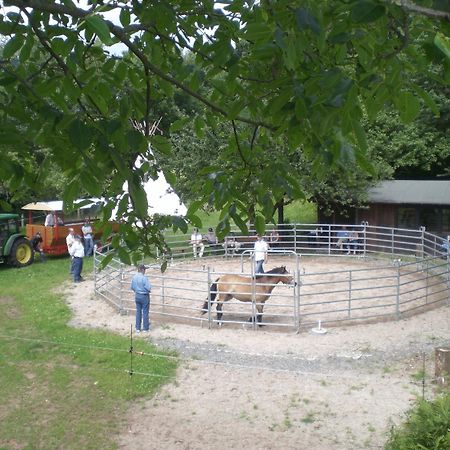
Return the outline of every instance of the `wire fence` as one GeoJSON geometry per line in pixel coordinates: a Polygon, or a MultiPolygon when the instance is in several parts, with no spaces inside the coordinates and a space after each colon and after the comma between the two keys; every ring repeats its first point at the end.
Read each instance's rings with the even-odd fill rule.
{"type": "MultiPolygon", "coordinates": [[[[255,277],[252,264],[246,271],[244,266],[253,247],[253,237],[233,235],[241,240],[241,246],[233,254],[222,246],[219,253],[210,253],[203,258],[194,260],[189,252],[174,252],[167,270],[163,274],[158,263],[151,265],[148,271],[152,284],[151,314],[161,322],[179,322],[211,327],[225,323],[257,329],[259,318],[261,325],[280,330],[286,329],[298,331],[318,322],[331,325],[345,324],[356,321],[392,320],[427,310],[450,302],[450,269],[449,256],[441,249],[442,239],[423,230],[407,230],[361,225],[349,226],[319,225],[313,229],[298,224],[290,227],[290,234],[280,234],[283,238],[272,244],[269,251],[272,261],[289,267],[295,286],[273,283],[270,278],[263,283],[271,288],[271,295],[261,299],[256,295],[259,281],[255,277]],[[248,303],[232,299],[223,303],[223,317],[218,316],[215,310],[222,305],[211,287],[217,279],[238,274],[242,276],[238,287],[251,298],[248,303]],[[309,267],[312,260],[309,256],[327,257],[327,270],[311,271],[309,267]],[[351,232],[358,229],[356,239],[350,240],[351,232]],[[264,314],[259,315],[261,306],[264,314]]],[[[135,268],[125,265],[114,259],[102,271],[97,268],[106,254],[95,253],[95,291],[124,315],[135,311],[134,298],[129,288],[135,268]]],[[[180,238],[168,236],[169,245],[180,238]]]]}

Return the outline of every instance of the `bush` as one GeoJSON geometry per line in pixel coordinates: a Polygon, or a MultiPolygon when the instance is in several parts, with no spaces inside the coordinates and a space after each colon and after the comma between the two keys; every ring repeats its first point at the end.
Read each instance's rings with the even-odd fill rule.
{"type": "Polygon", "coordinates": [[[385,447],[386,450],[446,450],[450,449],[450,390],[438,397],[433,401],[420,400],[413,409],[409,412],[407,420],[402,426],[392,429],[389,440],[385,447]]]}

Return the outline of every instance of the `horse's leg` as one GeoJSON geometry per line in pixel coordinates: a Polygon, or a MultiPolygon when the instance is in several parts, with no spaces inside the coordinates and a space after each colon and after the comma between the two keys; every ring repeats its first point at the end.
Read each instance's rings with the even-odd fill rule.
{"type": "Polygon", "coordinates": [[[221,322],[223,315],[222,311],[223,303],[233,298],[234,297],[230,294],[219,294],[217,298],[217,304],[216,308],[217,314],[217,319],[219,323],[219,325],[222,325],[222,322],[221,322]]]}
{"type": "Polygon", "coordinates": [[[259,326],[263,326],[262,324],[262,320],[264,304],[260,303],[262,304],[257,305],[257,312],[256,316],[257,322],[259,326]]]}

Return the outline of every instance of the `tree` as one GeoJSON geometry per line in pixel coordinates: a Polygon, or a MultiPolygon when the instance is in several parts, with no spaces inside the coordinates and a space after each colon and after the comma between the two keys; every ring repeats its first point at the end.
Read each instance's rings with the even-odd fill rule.
{"type": "MultiPolygon", "coordinates": [[[[260,1],[225,1],[221,10],[212,0],[144,1],[90,1],[88,10],[71,1],[6,0],[4,5],[16,7],[0,20],[0,33],[9,38],[2,50],[0,86],[0,140],[20,155],[28,153],[33,146],[50,149],[50,157],[69,178],[63,197],[70,203],[83,187],[93,196],[105,195],[113,201],[127,180],[130,194],[119,203],[119,213],[129,218],[120,231],[135,260],[160,243],[160,230],[163,225],[147,214],[147,202],[141,183],[146,176],[155,176],[160,165],[157,155],[171,152],[167,136],[149,136],[153,120],[152,107],[181,91],[203,106],[193,120],[197,134],[201,134],[205,123],[213,128],[227,121],[231,133],[223,155],[238,155],[241,165],[231,174],[211,165],[204,173],[203,201],[213,199],[215,207],[224,210],[219,232],[226,232],[231,219],[244,229],[251,208],[258,231],[262,231],[281,192],[290,189],[294,196],[303,196],[288,158],[276,155],[269,161],[262,156],[274,141],[287,142],[290,153],[300,149],[314,171],[320,174],[342,161],[353,161],[364,170],[371,170],[366,157],[367,140],[360,122],[365,110],[371,120],[389,103],[398,109],[403,120],[412,121],[419,112],[418,96],[434,108],[433,100],[410,81],[409,74],[419,72],[438,80],[450,81],[449,11],[430,8],[428,0],[423,6],[407,1],[355,0],[260,1]],[[112,54],[108,46],[120,42],[127,50],[122,56],[112,54]],[[133,166],[137,155],[145,155],[150,162],[137,169],[133,166]],[[144,123],[144,136],[132,127],[130,119],[144,123]],[[106,13],[117,13],[118,23],[108,19],[106,13]],[[429,61],[434,62],[435,72],[429,73],[429,61]],[[187,52],[195,64],[186,64],[187,52]],[[127,212],[128,198],[134,210],[127,212]]],[[[12,168],[14,177],[21,171],[24,183],[30,184],[31,172],[18,161],[12,168]]],[[[196,224],[195,211],[202,203],[194,201],[187,218],[196,224]]],[[[115,243],[125,261],[129,258],[118,236],[115,243]]],[[[173,218],[173,227],[186,229],[186,221],[173,218]]],[[[11,176],[0,163],[0,176],[5,179],[11,176]]],[[[111,203],[105,210],[105,219],[113,207],[111,203]]],[[[174,179],[166,170],[168,181],[174,179]]]]}

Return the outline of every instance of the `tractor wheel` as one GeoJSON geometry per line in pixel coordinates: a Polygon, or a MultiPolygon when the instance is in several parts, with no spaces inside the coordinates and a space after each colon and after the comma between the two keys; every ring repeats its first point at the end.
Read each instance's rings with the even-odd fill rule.
{"type": "Polygon", "coordinates": [[[33,263],[34,259],[34,253],[30,243],[27,239],[19,238],[14,243],[11,248],[11,252],[9,256],[9,264],[16,267],[24,267],[33,263]]]}

